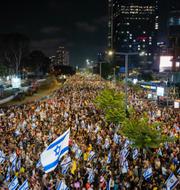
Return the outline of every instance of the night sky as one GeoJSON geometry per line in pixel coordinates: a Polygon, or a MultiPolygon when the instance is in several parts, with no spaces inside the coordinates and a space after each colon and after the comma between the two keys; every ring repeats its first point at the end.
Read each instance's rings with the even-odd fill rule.
{"type": "Polygon", "coordinates": [[[54,55],[57,47],[61,45],[65,45],[70,52],[70,60],[71,64],[75,65],[79,64],[83,64],[86,58],[95,59],[98,51],[104,50],[106,46],[107,42],[107,17],[108,11],[107,0],[29,0],[25,1],[17,0],[7,0],[0,3],[0,24],[1,22],[0,33],[18,32],[25,34],[31,39],[31,46],[33,49],[37,49],[41,50],[48,56],[54,55]]]}
{"type": "MultiPolygon", "coordinates": [[[[108,9],[108,0],[5,0],[0,2],[0,33],[19,32],[27,35],[31,40],[31,48],[41,50],[48,56],[55,55],[56,48],[61,45],[66,47],[70,52],[70,63],[73,65],[81,65],[85,62],[86,58],[92,59],[96,59],[97,53],[99,51],[103,51],[107,46],[107,31],[108,9]]],[[[166,23],[168,8],[167,2],[172,0],[161,0],[160,15],[161,20],[159,37],[160,35],[160,40],[164,40],[166,33],[167,24],[166,23]]]]}

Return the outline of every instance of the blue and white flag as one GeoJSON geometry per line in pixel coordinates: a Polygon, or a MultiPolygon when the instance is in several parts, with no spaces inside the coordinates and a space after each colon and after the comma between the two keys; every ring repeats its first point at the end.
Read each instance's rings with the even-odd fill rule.
{"type": "Polygon", "coordinates": [[[168,178],[165,183],[166,185],[166,189],[169,190],[173,190],[179,182],[179,181],[173,173],[172,172],[168,178]]]}
{"type": "Polygon", "coordinates": [[[110,164],[111,162],[111,158],[112,160],[111,155],[111,151],[109,151],[107,160],[107,164],[110,164]]]}
{"type": "Polygon", "coordinates": [[[129,146],[130,142],[127,138],[124,144],[124,148],[127,148],[129,146]]]}
{"type": "Polygon", "coordinates": [[[110,139],[106,138],[105,141],[104,147],[107,149],[110,147],[109,140],[110,139]]]}
{"type": "Polygon", "coordinates": [[[5,181],[8,182],[10,179],[11,175],[10,174],[10,170],[8,168],[8,172],[7,170],[5,181]]]}
{"type": "Polygon", "coordinates": [[[19,183],[17,177],[13,177],[15,178],[9,183],[8,188],[10,190],[16,190],[19,185],[19,183]]]}
{"type": "Polygon", "coordinates": [[[135,149],[133,151],[133,158],[135,161],[138,157],[138,151],[139,150],[135,149]]]}
{"type": "Polygon", "coordinates": [[[60,163],[61,167],[63,167],[67,165],[71,164],[72,160],[71,162],[71,159],[69,155],[68,157],[64,158],[61,163],[61,165],[60,163]]]}
{"type": "Polygon", "coordinates": [[[123,162],[122,168],[122,172],[123,174],[128,172],[128,167],[129,169],[128,165],[128,161],[126,160],[127,161],[123,162]]]}
{"type": "Polygon", "coordinates": [[[107,184],[106,187],[107,185],[106,190],[111,190],[111,178],[108,182],[107,180],[107,184]]]}
{"type": "Polygon", "coordinates": [[[39,160],[36,165],[36,169],[37,168],[41,167],[41,161],[39,160]]]}
{"type": "Polygon", "coordinates": [[[70,157],[69,156],[65,158],[61,163],[62,164],[60,164],[62,169],[61,172],[63,175],[67,174],[68,169],[69,169],[72,162],[70,157]]]}
{"type": "Polygon", "coordinates": [[[12,162],[11,169],[14,173],[16,170],[16,166],[17,158],[18,157],[14,158],[14,159],[12,162]]]}
{"type": "Polygon", "coordinates": [[[162,152],[163,151],[159,148],[157,152],[157,153],[159,156],[163,156],[162,152]]]}
{"type": "Polygon", "coordinates": [[[98,133],[97,139],[97,143],[98,145],[101,144],[102,140],[102,138],[98,133]]]}
{"type": "Polygon", "coordinates": [[[93,171],[92,168],[89,172],[88,179],[88,181],[90,184],[94,182],[94,178],[95,176],[93,171]]]}
{"type": "Polygon", "coordinates": [[[21,159],[19,157],[19,159],[16,166],[18,171],[21,169],[21,159]]]}
{"type": "Polygon", "coordinates": [[[143,174],[143,175],[145,179],[146,180],[152,176],[153,175],[152,168],[151,166],[150,168],[146,169],[143,174]]]}
{"type": "Polygon", "coordinates": [[[81,157],[82,153],[83,152],[79,149],[77,149],[75,153],[75,158],[78,159],[81,157]]]}
{"type": "Polygon", "coordinates": [[[119,144],[120,138],[118,137],[120,136],[116,134],[118,133],[115,133],[113,139],[113,141],[117,144],[119,144]]]}
{"type": "Polygon", "coordinates": [[[77,144],[75,143],[74,143],[71,149],[73,153],[74,152],[75,153],[79,148],[77,144]]]}
{"type": "Polygon", "coordinates": [[[125,149],[121,150],[121,156],[122,162],[124,162],[128,156],[129,154],[129,150],[127,148],[123,148],[125,149]]]}
{"type": "Polygon", "coordinates": [[[17,189],[20,190],[28,190],[29,188],[29,187],[28,183],[27,178],[22,185],[17,189]]]}
{"type": "Polygon", "coordinates": [[[17,156],[15,152],[11,154],[10,157],[10,161],[11,163],[18,158],[17,157],[17,156]]]}
{"type": "Polygon", "coordinates": [[[88,158],[88,161],[92,161],[90,160],[94,159],[95,155],[95,152],[94,151],[90,151],[88,158]]]}
{"type": "Polygon", "coordinates": [[[177,174],[180,175],[180,167],[177,171],[177,174]]]}
{"type": "Polygon", "coordinates": [[[69,190],[69,188],[68,188],[63,180],[61,180],[57,186],[56,190],[69,190]]]}
{"type": "Polygon", "coordinates": [[[4,152],[0,150],[0,164],[3,164],[6,158],[4,153],[2,153],[4,152]]]}
{"type": "Polygon", "coordinates": [[[164,143],[166,149],[170,148],[169,147],[167,142],[164,143]]]}
{"type": "Polygon", "coordinates": [[[53,171],[57,166],[59,162],[59,161],[62,157],[63,156],[69,151],[69,142],[70,130],[69,128],[66,132],[59,137],[46,148],[43,152],[40,157],[41,163],[46,174],[47,173],[53,171]]]}
{"type": "Polygon", "coordinates": [[[70,163],[69,165],[67,165],[63,167],[62,168],[61,173],[64,175],[66,175],[70,167],[70,163]]]}

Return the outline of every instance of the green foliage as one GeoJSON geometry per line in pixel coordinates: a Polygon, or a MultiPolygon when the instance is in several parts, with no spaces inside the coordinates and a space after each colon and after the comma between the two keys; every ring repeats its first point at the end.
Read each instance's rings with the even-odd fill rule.
{"type": "Polygon", "coordinates": [[[142,89],[140,85],[131,83],[128,83],[128,85],[133,91],[137,93],[138,92],[142,91],[142,89]]]}
{"type": "Polygon", "coordinates": [[[122,122],[124,120],[125,116],[125,107],[124,98],[124,94],[120,92],[118,92],[112,89],[105,89],[96,97],[95,102],[95,103],[98,108],[103,110],[105,114],[106,121],[108,122],[112,122],[116,124],[118,124],[122,122]]]}
{"type": "Polygon", "coordinates": [[[156,128],[158,127],[156,126],[160,125],[160,124],[156,122],[152,124],[151,125],[148,121],[148,119],[146,116],[139,119],[134,117],[130,119],[126,119],[123,123],[123,125],[120,132],[131,141],[133,142],[133,146],[140,148],[147,148],[145,149],[152,148],[156,148],[160,146],[160,144],[166,142],[170,140],[167,136],[163,135],[161,130],[156,128]]]}

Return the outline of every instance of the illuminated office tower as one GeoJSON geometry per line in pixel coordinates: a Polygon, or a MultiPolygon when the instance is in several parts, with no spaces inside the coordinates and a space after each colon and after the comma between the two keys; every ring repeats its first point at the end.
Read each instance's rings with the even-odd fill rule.
{"type": "MultiPolygon", "coordinates": [[[[158,0],[109,0],[109,20],[108,27],[109,25],[108,41],[108,45],[109,49],[113,49],[116,52],[138,52],[141,58],[138,59],[140,65],[146,66],[148,65],[152,65],[157,43],[157,34],[159,27],[158,4],[158,0]]],[[[133,60],[135,62],[138,60],[133,60]]]]}

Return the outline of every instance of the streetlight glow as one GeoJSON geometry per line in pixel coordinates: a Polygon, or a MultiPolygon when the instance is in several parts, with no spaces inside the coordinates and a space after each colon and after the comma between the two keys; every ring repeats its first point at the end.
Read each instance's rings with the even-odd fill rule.
{"type": "Polygon", "coordinates": [[[111,50],[109,52],[108,50],[108,55],[111,56],[115,53],[111,50]]]}

